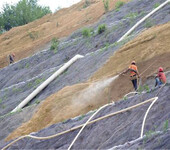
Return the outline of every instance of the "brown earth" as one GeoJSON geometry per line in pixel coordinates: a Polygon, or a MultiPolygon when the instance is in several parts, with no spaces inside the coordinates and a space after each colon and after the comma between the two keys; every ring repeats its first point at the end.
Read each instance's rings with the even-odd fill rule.
{"type": "Polygon", "coordinates": [[[82,83],[67,87],[64,88],[55,94],[47,98],[41,105],[38,110],[34,115],[31,120],[24,124],[7,137],[7,141],[16,137],[38,131],[42,129],[55,123],[63,121],[66,119],[74,117],[78,115],[83,114],[91,110],[93,110],[109,102],[118,100],[133,89],[130,81],[128,75],[125,76],[121,75],[115,80],[113,81],[110,77],[117,74],[126,68],[127,68],[131,61],[134,60],[137,62],[137,65],[143,81],[148,77],[154,74],[157,70],[160,65],[166,70],[170,69],[169,59],[170,61],[170,23],[166,23],[168,24],[157,26],[147,30],[140,35],[136,38],[128,43],[124,46],[112,56],[108,60],[86,83],[82,83]],[[153,65],[147,69],[151,64],[153,65]]]}
{"type": "MultiPolygon", "coordinates": [[[[57,12],[53,14],[49,14],[40,19],[33,22],[25,25],[23,26],[13,28],[9,31],[1,35],[0,36],[0,68],[7,66],[8,64],[7,56],[11,53],[14,52],[16,56],[15,61],[17,61],[24,58],[34,54],[35,53],[39,50],[43,48],[46,44],[50,42],[53,37],[61,38],[67,36],[76,30],[83,27],[84,26],[92,24],[96,22],[104,13],[104,8],[102,0],[90,0],[92,4],[88,7],[83,9],[83,6],[86,0],[82,0],[80,3],[76,4],[69,8],[62,9],[57,12]]],[[[115,4],[118,0],[113,0],[115,1],[110,0],[109,6],[111,11],[114,8],[115,4]]],[[[128,0],[121,0],[126,2],[130,0],[128,0]]]]}

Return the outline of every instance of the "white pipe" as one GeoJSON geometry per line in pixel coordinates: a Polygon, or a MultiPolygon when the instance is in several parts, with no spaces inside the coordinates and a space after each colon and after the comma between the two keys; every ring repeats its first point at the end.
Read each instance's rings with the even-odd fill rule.
{"type": "Polygon", "coordinates": [[[58,70],[51,76],[38,87],[26,98],[13,110],[12,109],[12,113],[17,111],[21,109],[29,102],[39,93],[50,83],[57,77],[62,73],[77,60],[84,57],[85,56],[79,55],[74,56],[71,60],[70,60],[66,63],[58,70]]]}
{"type": "Polygon", "coordinates": [[[68,150],[70,150],[77,139],[78,138],[80,134],[86,126],[95,115],[104,108],[111,105],[114,105],[116,103],[112,102],[114,103],[107,104],[99,108],[87,121],[83,126],[81,129],[72,142],[69,147],[68,150]]]}
{"type": "Polygon", "coordinates": [[[160,5],[160,6],[156,8],[148,14],[138,22],[125,34],[117,41],[120,42],[127,36],[137,27],[148,18],[157,11],[163,7],[170,2],[170,0],[168,0],[166,1],[160,5]]]}
{"type": "Polygon", "coordinates": [[[151,104],[145,114],[143,121],[141,130],[141,134],[140,137],[143,138],[144,127],[146,119],[147,116],[151,108],[156,101],[157,101],[158,97],[153,98],[155,99],[151,104]]]}

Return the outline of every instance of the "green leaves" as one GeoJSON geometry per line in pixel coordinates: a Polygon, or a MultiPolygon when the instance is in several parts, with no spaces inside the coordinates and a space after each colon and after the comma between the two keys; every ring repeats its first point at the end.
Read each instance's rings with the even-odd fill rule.
{"type": "Polygon", "coordinates": [[[13,27],[20,26],[28,23],[40,18],[49,13],[51,13],[51,9],[50,11],[49,7],[44,7],[40,6],[37,4],[37,0],[20,0],[16,5],[12,5],[6,4],[3,6],[3,10],[0,14],[0,29],[2,32],[2,29],[9,30],[13,27]]]}

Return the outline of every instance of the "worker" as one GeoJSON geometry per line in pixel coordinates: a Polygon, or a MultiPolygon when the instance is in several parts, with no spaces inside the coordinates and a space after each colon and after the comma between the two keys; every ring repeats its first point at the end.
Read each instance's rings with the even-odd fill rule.
{"type": "Polygon", "coordinates": [[[161,85],[166,83],[166,77],[163,71],[163,69],[164,68],[160,67],[159,66],[158,73],[155,78],[156,83],[155,84],[155,88],[156,86],[160,87],[161,85]]]}
{"type": "Polygon", "coordinates": [[[11,65],[14,61],[15,54],[13,53],[9,55],[9,62],[11,65]]]}
{"type": "Polygon", "coordinates": [[[137,91],[137,87],[138,89],[137,84],[137,76],[139,78],[140,77],[138,71],[136,64],[136,62],[134,61],[132,61],[131,64],[128,69],[123,72],[122,74],[124,74],[130,71],[130,78],[132,82],[133,86],[135,90],[136,91],[137,91]]]}

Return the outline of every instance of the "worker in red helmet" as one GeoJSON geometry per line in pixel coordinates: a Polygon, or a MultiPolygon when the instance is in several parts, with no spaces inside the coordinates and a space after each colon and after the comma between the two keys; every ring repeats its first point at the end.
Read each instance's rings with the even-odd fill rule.
{"type": "Polygon", "coordinates": [[[131,64],[128,69],[123,72],[122,74],[124,74],[128,72],[130,72],[130,76],[133,86],[135,90],[136,91],[138,87],[137,86],[137,76],[139,78],[140,77],[138,71],[138,67],[137,69],[136,62],[134,61],[132,61],[131,64]]]}
{"type": "Polygon", "coordinates": [[[163,71],[163,68],[161,67],[159,67],[157,76],[155,77],[156,83],[155,84],[155,88],[156,86],[160,87],[161,85],[166,83],[166,77],[163,71]]]}

